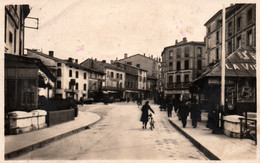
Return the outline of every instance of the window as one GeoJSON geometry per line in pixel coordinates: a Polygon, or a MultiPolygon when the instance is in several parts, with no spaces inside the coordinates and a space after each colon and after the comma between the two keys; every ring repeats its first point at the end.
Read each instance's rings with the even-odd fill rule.
{"type": "Polygon", "coordinates": [[[232,53],[232,42],[230,40],[228,43],[228,55],[232,53]]]}
{"type": "Polygon", "coordinates": [[[143,76],[143,82],[147,81],[146,80],[145,76],[144,78],[143,76]]]}
{"type": "Polygon", "coordinates": [[[180,58],[181,56],[181,49],[179,47],[177,50],[177,58],[180,58]]]}
{"type": "Polygon", "coordinates": [[[116,73],[116,78],[119,79],[119,73],[116,73]]]}
{"type": "Polygon", "coordinates": [[[185,75],[184,76],[184,82],[187,83],[189,82],[189,75],[187,74],[185,75]]]}
{"type": "Polygon", "coordinates": [[[107,75],[109,78],[110,74],[109,71],[107,71],[107,75]]]}
{"type": "Polygon", "coordinates": [[[228,25],[228,36],[231,36],[232,34],[232,22],[229,22],[228,25]]]}
{"type": "Polygon", "coordinates": [[[136,67],[140,68],[140,64],[136,64],[136,67]]]}
{"type": "Polygon", "coordinates": [[[252,9],[249,9],[247,12],[247,22],[250,23],[252,19],[252,9]]]}
{"type": "Polygon", "coordinates": [[[173,70],[173,63],[171,62],[169,62],[169,70],[173,70]]]}
{"type": "Polygon", "coordinates": [[[132,65],[132,62],[127,62],[128,65],[132,65]]]}
{"type": "Polygon", "coordinates": [[[111,72],[111,78],[114,78],[114,74],[115,73],[111,72]]]}
{"type": "Polygon", "coordinates": [[[197,57],[201,57],[202,55],[202,49],[203,48],[199,47],[197,49],[197,57]]]}
{"type": "Polygon", "coordinates": [[[169,53],[169,59],[173,59],[173,50],[170,50],[169,53]]]}
{"type": "Polygon", "coordinates": [[[140,70],[140,75],[142,75],[142,70],[140,70]]]}
{"type": "Polygon", "coordinates": [[[76,83],[76,88],[74,89],[78,90],[78,83],[76,83]]]}
{"type": "Polygon", "coordinates": [[[207,29],[207,30],[208,35],[211,31],[210,25],[207,29]]]}
{"type": "Polygon", "coordinates": [[[58,80],[57,83],[57,89],[61,89],[61,81],[58,80]]]}
{"type": "Polygon", "coordinates": [[[173,76],[172,75],[168,77],[168,81],[169,83],[173,83],[173,76]]]}
{"type": "Polygon", "coordinates": [[[239,48],[241,45],[241,36],[240,36],[238,37],[237,38],[237,47],[235,48],[239,48]]]}
{"type": "Polygon", "coordinates": [[[122,74],[120,74],[120,79],[122,79],[122,74]]]}
{"type": "Polygon", "coordinates": [[[62,75],[61,69],[59,67],[57,70],[57,77],[61,77],[62,75]]]}
{"type": "Polygon", "coordinates": [[[253,45],[253,39],[252,34],[252,30],[250,30],[249,32],[248,30],[247,37],[247,45],[250,45],[248,46],[253,45]]]}
{"type": "Polygon", "coordinates": [[[142,82],[142,78],[143,77],[139,76],[139,81],[142,82]]]}
{"type": "Polygon", "coordinates": [[[84,74],[84,79],[88,78],[87,77],[86,71],[84,74]]]}
{"type": "Polygon", "coordinates": [[[14,30],[14,52],[16,52],[16,27],[14,30]]]}
{"type": "Polygon", "coordinates": [[[207,48],[210,49],[211,47],[211,39],[212,38],[208,37],[207,42],[207,48]]]}
{"type": "Polygon", "coordinates": [[[9,31],[9,42],[12,43],[13,41],[13,36],[12,32],[9,31]]]}
{"type": "Polygon", "coordinates": [[[60,67],[61,65],[61,63],[57,63],[57,66],[60,67]]]}
{"type": "Polygon", "coordinates": [[[179,84],[181,83],[181,78],[180,77],[182,76],[178,75],[176,77],[176,83],[179,84]]]}
{"type": "Polygon", "coordinates": [[[240,31],[241,27],[241,17],[238,17],[237,20],[237,31],[240,31]]]}
{"type": "Polygon", "coordinates": [[[216,60],[219,60],[219,48],[216,48],[216,60]]]}
{"type": "Polygon", "coordinates": [[[189,68],[189,60],[185,60],[185,70],[188,70],[189,68]]]}
{"type": "Polygon", "coordinates": [[[86,91],[86,89],[87,85],[85,83],[83,87],[84,91],[86,91]]]}
{"type": "Polygon", "coordinates": [[[76,71],[76,78],[78,78],[78,71],[76,71]]]}
{"type": "Polygon", "coordinates": [[[189,57],[189,51],[190,51],[189,47],[186,47],[185,50],[185,57],[189,57]]]}
{"type": "Polygon", "coordinates": [[[122,89],[122,83],[120,83],[120,89],[122,89]]]}
{"type": "Polygon", "coordinates": [[[72,77],[72,70],[69,70],[69,77],[72,77]]]}
{"type": "Polygon", "coordinates": [[[217,20],[217,27],[221,26],[222,24],[222,19],[218,19],[220,20],[217,20]]]}
{"type": "Polygon", "coordinates": [[[216,44],[220,43],[219,42],[219,31],[217,31],[216,34],[216,44]]]}
{"type": "Polygon", "coordinates": [[[202,68],[202,61],[200,60],[198,60],[198,70],[201,70],[202,68]]]}
{"type": "Polygon", "coordinates": [[[181,62],[179,60],[177,63],[177,68],[175,69],[180,70],[181,68],[181,62]]]}

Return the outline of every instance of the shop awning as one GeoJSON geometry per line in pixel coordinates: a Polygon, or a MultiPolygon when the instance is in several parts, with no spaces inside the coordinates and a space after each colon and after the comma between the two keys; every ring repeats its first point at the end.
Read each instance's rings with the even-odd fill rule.
{"type": "MultiPolygon", "coordinates": [[[[254,49],[249,47],[245,49],[241,47],[227,57],[225,61],[226,61],[225,67],[226,69],[226,77],[256,77],[256,54],[254,49]]],[[[210,76],[215,77],[221,76],[221,66],[219,62],[206,76],[210,76]]]]}
{"type": "MultiPolygon", "coordinates": [[[[226,62],[225,65],[226,70],[225,71],[226,74],[224,75],[227,77],[256,77],[256,50],[251,47],[240,47],[226,58],[225,61],[226,62]]],[[[220,62],[215,65],[209,70],[203,73],[200,77],[196,78],[193,82],[195,82],[205,77],[221,77],[221,64],[220,62]]]]}

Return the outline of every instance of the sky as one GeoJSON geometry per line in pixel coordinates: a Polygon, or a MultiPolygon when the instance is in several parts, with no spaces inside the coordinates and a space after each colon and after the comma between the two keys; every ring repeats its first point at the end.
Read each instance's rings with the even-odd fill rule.
{"type": "MultiPolygon", "coordinates": [[[[39,29],[26,29],[25,34],[25,48],[39,49],[46,54],[50,50],[54,50],[54,56],[59,58],[66,59],[70,57],[77,59],[81,62],[89,58],[95,58],[108,61],[123,58],[125,52],[130,56],[136,54],[146,54],[146,56],[160,57],[164,47],[174,45],[177,38],[180,42],[185,36],[188,41],[203,41],[206,31],[204,24],[208,20],[218,11],[224,7],[222,1],[216,0],[159,0],[65,0],[43,0],[39,1],[30,1],[31,12],[28,17],[34,17],[39,18],[39,29]]],[[[27,19],[26,26],[36,26],[35,22],[27,19]]],[[[224,1],[226,6],[230,5],[228,1],[224,1]]]]}

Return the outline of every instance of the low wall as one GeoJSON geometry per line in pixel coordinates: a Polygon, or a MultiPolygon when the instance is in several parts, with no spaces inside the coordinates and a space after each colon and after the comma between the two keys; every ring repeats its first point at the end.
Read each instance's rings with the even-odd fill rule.
{"type": "Polygon", "coordinates": [[[70,109],[68,110],[52,111],[48,111],[47,116],[47,117],[46,121],[48,126],[51,126],[65,122],[67,122],[75,119],[75,111],[74,109],[70,109]]]}

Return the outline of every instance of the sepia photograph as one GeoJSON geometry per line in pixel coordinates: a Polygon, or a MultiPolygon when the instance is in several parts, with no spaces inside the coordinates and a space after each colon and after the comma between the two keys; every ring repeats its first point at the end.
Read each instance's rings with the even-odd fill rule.
{"type": "Polygon", "coordinates": [[[257,15],[256,1],[192,0],[43,0],[27,1],[5,1],[1,4],[2,24],[2,65],[2,110],[3,118],[3,161],[53,161],[58,162],[71,161],[94,162],[102,161],[129,162],[191,161],[204,162],[226,161],[243,162],[257,162],[257,112],[256,47],[257,31],[256,27],[257,15]]]}

